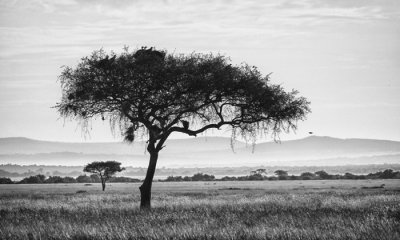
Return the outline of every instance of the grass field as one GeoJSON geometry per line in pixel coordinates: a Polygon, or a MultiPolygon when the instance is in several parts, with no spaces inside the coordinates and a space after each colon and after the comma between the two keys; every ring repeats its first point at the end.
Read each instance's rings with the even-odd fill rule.
{"type": "Polygon", "coordinates": [[[273,181],[251,182],[193,182],[177,183],[155,182],[152,202],[153,208],[151,212],[139,211],[139,184],[108,184],[104,194],[99,183],[88,186],[80,184],[4,185],[0,185],[0,239],[400,239],[400,180],[331,180],[329,181],[273,181]]]}

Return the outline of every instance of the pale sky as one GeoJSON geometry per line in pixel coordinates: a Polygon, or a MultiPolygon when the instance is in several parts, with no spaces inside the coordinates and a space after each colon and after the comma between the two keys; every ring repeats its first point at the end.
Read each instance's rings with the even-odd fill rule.
{"type": "Polygon", "coordinates": [[[271,82],[283,85],[287,90],[296,89],[311,101],[312,112],[305,122],[300,122],[296,134],[281,134],[281,140],[307,137],[310,130],[316,135],[344,138],[374,138],[400,141],[400,0],[331,0],[255,1],[210,0],[204,1],[186,0],[138,0],[134,1],[90,0],[0,0],[0,137],[10,137],[21,136],[45,140],[70,141],[120,141],[113,137],[107,124],[95,122],[91,136],[85,139],[76,123],[59,119],[58,113],[52,108],[61,98],[60,84],[57,80],[62,65],[75,66],[81,58],[100,48],[110,51],[121,52],[125,44],[133,49],[143,46],[151,46],[171,52],[182,53],[198,52],[207,53],[220,53],[230,57],[235,65],[244,62],[257,66],[264,75],[273,72],[271,82]]]}

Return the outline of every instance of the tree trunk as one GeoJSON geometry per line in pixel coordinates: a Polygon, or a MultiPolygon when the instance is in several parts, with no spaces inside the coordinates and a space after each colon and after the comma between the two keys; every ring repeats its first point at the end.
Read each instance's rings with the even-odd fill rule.
{"type": "Polygon", "coordinates": [[[154,175],[156,167],[158,156],[158,151],[154,150],[153,151],[149,151],[150,155],[150,159],[149,164],[144,182],[143,183],[139,188],[141,193],[141,199],[140,208],[143,209],[150,209],[151,207],[151,189],[154,175]]]}
{"type": "Polygon", "coordinates": [[[102,181],[102,190],[105,191],[105,181],[102,181]]]}

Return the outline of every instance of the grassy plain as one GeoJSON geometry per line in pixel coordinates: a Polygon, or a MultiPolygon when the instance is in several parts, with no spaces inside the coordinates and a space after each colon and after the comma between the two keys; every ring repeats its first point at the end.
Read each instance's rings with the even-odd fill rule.
{"type": "Polygon", "coordinates": [[[102,193],[100,184],[87,185],[83,184],[0,185],[0,239],[400,239],[400,180],[330,180],[326,181],[282,181],[240,182],[183,182],[179,183],[155,182],[153,190],[152,212],[139,211],[139,184],[127,183],[113,183],[107,185],[106,192],[102,193]]]}

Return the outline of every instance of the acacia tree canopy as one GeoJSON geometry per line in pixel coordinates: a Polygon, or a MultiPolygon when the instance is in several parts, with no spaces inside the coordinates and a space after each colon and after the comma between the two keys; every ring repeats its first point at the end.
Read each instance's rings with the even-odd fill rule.
{"type": "Polygon", "coordinates": [[[145,47],[131,52],[127,49],[121,54],[112,53],[108,54],[104,50],[95,51],[92,55],[82,58],[76,68],[65,67],[60,77],[63,92],[61,102],[56,105],[61,116],[74,118],[85,122],[94,117],[111,120],[111,125],[118,124],[126,141],[134,141],[135,137],[146,134],[150,156],[149,169],[155,167],[159,151],[163,148],[166,140],[174,131],[194,136],[209,129],[218,129],[223,126],[232,127],[234,137],[238,134],[255,139],[257,133],[263,132],[276,134],[283,130],[287,131],[296,127],[297,121],[303,120],[310,111],[308,101],[303,97],[297,97],[297,91],[286,92],[280,85],[271,84],[268,75],[264,76],[254,67],[243,64],[239,66],[232,65],[229,59],[221,55],[203,54],[194,53],[187,55],[169,53],[145,47]]]}

